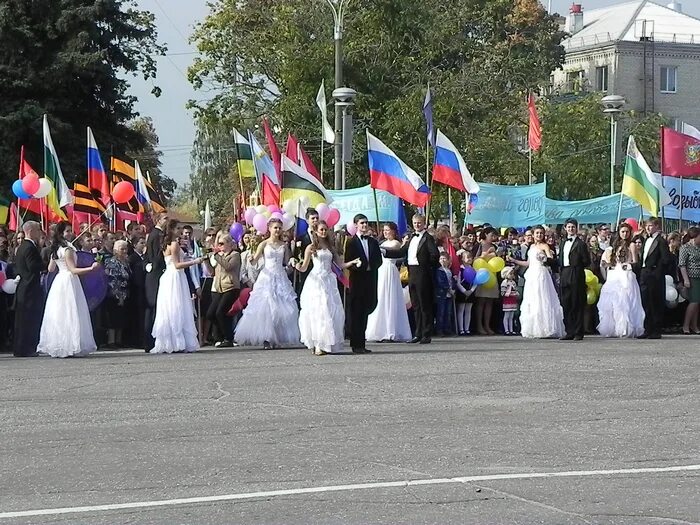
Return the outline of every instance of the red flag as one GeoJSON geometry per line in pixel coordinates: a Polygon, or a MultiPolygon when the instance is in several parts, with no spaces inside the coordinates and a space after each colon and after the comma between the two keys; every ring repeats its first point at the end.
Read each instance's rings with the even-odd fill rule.
{"type": "Polygon", "coordinates": [[[301,166],[318,180],[321,180],[319,171],[318,171],[310,157],[303,148],[296,138],[291,134],[289,134],[286,149],[285,155],[295,163],[301,166]]]}
{"type": "Polygon", "coordinates": [[[10,205],[9,216],[9,220],[8,229],[11,231],[18,232],[18,210],[16,205],[13,201],[10,205]]]}
{"type": "Polygon", "coordinates": [[[531,150],[537,151],[541,148],[542,142],[542,134],[541,125],[535,104],[534,96],[530,93],[528,101],[529,115],[529,122],[528,143],[531,150]]]}
{"type": "Polygon", "coordinates": [[[286,148],[285,155],[296,164],[299,164],[299,149],[300,145],[296,138],[290,133],[288,136],[286,148]]]}
{"type": "Polygon", "coordinates": [[[662,174],[665,175],[679,177],[695,177],[700,176],[700,140],[688,135],[683,134],[667,127],[663,127],[661,140],[662,146],[662,174]]]}
{"type": "Polygon", "coordinates": [[[270,153],[276,172],[277,179],[281,181],[281,154],[278,147],[276,143],[268,122],[267,118],[264,118],[263,121],[264,129],[268,146],[270,153]]]}

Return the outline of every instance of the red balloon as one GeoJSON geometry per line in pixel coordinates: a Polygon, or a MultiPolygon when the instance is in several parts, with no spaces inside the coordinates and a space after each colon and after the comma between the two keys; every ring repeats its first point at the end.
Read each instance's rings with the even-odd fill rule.
{"type": "Polygon", "coordinates": [[[639,231],[639,224],[637,220],[632,218],[628,218],[624,220],[632,229],[634,232],[639,231]]]}
{"type": "Polygon", "coordinates": [[[123,204],[127,202],[132,199],[135,195],[134,185],[127,181],[123,181],[116,184],[113,189],[112,194],[113,200],[118,204],[123,204]]]}
{"type": "Polygon", "coordinates": [[[34,195],[38,191],[40,187],[40,181],[38,176],[34,173],[30,173],[25,176],[22,180],[22,188],[26,193],[30,195],[34,195]]]}
{"type": "Polygon", "coordinates": [[[326,222],[329,227],[332,228],[339,222],[340,218],[340,213],[339,209],[331,208],[326,218],[326,222]]]}

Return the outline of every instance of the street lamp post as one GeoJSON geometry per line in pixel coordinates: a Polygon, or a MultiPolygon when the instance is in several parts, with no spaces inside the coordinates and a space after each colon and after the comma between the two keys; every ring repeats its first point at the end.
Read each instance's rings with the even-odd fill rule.
{"type": "MultiPolygon", "coordinates": [[[[333,13],[334,21],[335,65],[335,89],[340,89],[343,85],[343,54],[342,49],[343,27],[343,19],[345,14],[345,10],[349,0],[326,0],[333,13]]],[[[341,189],[342,181],[342,159],[343,145],[342,138],[343,116],[342,106],[335,104],[335,111],[334,179],[334,185],[335,189],[341,189]]]]}
{"type": "Polygon", "coordinates": [[[340,162],[336,156],[336,166],[341,165],[341,179],[340,188],[336,183],[336,189],[346,190],[346,166],[348,161],[351,160],[352,138],[352,118],[349,112],[350,108],[354,105],[353,101],[357,94],[355,90],[345,87],[341,87],[333,91],[332,95],[335,100],[336,113],[339,108],[342,116],[342,131],[341,153],[340,162]]]}
{"type": "Polygon", "coordinates": [[[617,124],[616,116],[620,114],[625,103],[624,97],[617,95],[609,95],[600,100],[604,108],[603,113],[610,116],[610,135],[611,139],[610,146],[610,193],[612,196],[615,192],[614,172],[616,161],[617,129],[617,124]]]}

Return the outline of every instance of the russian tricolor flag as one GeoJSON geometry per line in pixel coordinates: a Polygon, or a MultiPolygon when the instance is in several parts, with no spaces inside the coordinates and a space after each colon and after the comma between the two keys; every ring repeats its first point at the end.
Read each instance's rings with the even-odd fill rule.
{"type": "Polygon", "coordinates": [[[97,145],[90,127],[87,127],[87,156],[88,178],[88,187],[92,190],[99,192],[101,203],[106,207],[110,205],[110,189],[107,174],[104,168],[97,145]]]}
{"type": "Polygon", "coordinates": [[[386,191],[418,207],[425,207],[431,196],[430,190],[417,173],[400,160],[388,147],[367,131],[368,145],[368,156],[371,187],[386,191]]]}
{"type": "Polygon", "coordinates": [[[439,130],[437,130],[435,149],[435,159],[433,169],[433,181],[436,181],[466,193],[475,194],[479,192],[479,186],[472,176],[463,159],[452,142],[439,130]]]}

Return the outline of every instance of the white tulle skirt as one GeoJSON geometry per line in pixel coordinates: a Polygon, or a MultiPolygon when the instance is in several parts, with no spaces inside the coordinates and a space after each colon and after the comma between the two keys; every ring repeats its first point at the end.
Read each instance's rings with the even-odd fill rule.
{"type": "Polygon", "coordinates": [[[83,356],[93,352],[97,349],[93,334],[89,309],[79,277],[66,270],[60,270],[54,280],[47,298],[40,334],[40,340],[36,351],[57,358],[62,358],[74,356],[83,356]]]}
{"type": "Polygon", "coordinates": [[[315,266],[306,279],[300,297],[301,310],[299,316],[299,326],[301,342],[309,349],[318,349],[330,353],[343,351],[345,315],[336,277],[336,275],[322,270],[318,272],[315,266]]]}
{"type": "Polygon", "coordinates": [[[403,289],[400,278],[400,273],[394,262],[386,258],[378,270],[378,301],[376,309],[369,315],[365,338],[369,341],[380,341],[387,340],[403,342],[410,341],[412,337],[403,289]]]}
{"type": "Polygon", "coordinates": [[[599,319],[598,332],[605,337],[636,337],[643,334],[645,315],[642,305],[640,289],[634,272],[617,267],[608,271],[607,279],[601,289],[598,305],[599,319]]]}
{"type": "Polygon", "coordinates": [[[183,352],[196,352],[199,348],[199,344],[191,295],[184,270],[179,270],[169,264],[160,279],[156,305],[156,314],[152,334],[156,344],[150,353],[155,354],[183,352]]]}
{"type": "Polygon", "coordinates": [[[526,338],[558,338],[564,335],[563,311],[550,274],[544,266],[533,264],[531,260],[531,264],[525,274],[525,282],[520,312],[521,335],[526,338]]]}
{"type": "Polygon", "coordinates": [[[235,339],[238,344],[252,346],[261,346],[266,341],[275,346],[295,346],[299,344],[300,340],[298,321],[299,314],[297,309],[296,296],[292,284],[281,266],[274,269],[265,267],[260,273],[253,288],[247,305],[235,330],[235,339]]]}

